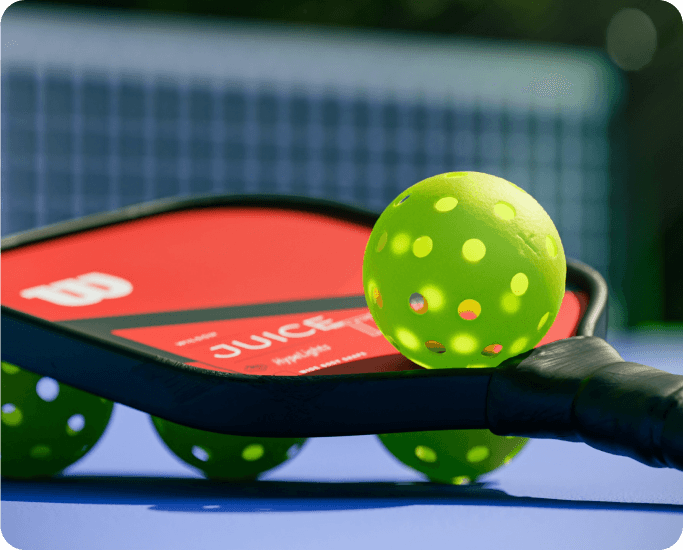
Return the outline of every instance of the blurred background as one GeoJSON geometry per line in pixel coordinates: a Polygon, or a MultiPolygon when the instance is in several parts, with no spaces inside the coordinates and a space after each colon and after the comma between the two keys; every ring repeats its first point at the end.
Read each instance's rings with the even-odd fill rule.
{"type": "Polygon", "coordinates": [[[480,171],[506,178],[528,191],[542,204],[558,226],[567,256],[586,262],[602,273],[610,284],[610,330],[683,328],[683,26],[678,9],[666,2],[511,0],[342,0],[329,3],[312,0],[253,0],[247,3],[174,0],[123,0],[116,2],[14,3],[2,17],[1,144],[2,236],[77,217],[159,198],[211,193],[299,195],[326,198],[380,212],[401,191],[426,177],[449,171],[480,171]]]}

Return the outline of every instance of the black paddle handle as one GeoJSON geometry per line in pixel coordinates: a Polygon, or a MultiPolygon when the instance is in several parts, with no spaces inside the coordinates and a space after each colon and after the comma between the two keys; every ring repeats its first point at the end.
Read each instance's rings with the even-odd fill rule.
{"type": "Polygon", "coordinates": [[[578,336],[550,343],[508,360],[498,367],[490,382],[487,398],[487,420],[490,430],[496,435],[510,435],[584,442],[597,449],[613,454],[627,456],[653,467],[667,467],[683,470],[683,377],[642,365],[624,361],[608,343],[598,337],[578,336]]]}

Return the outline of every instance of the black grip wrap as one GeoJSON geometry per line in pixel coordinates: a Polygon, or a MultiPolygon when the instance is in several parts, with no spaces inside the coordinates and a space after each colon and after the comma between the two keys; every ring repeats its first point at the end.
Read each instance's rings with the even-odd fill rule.
{"type": "Polygon", "coordinates": [[[497,435],[512,435],[536,438],[549,438],[581,442],[608,453],[626,456],[653,467],[669,467],[683,470],[683,377],[650,367],[624,361],[610,345],[599,337],[577,336],[550,343],[510,359],[501,364],[491,378],[487,398],[487,420],[490,431],[497,435]]]}

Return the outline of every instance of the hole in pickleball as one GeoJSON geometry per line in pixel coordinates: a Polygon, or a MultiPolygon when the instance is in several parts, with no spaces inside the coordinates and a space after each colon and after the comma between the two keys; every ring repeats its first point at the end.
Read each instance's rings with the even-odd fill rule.
{"type": "Polygon", "coordinates": [[[542,317],[539,322],[538,327],[537,325],[537,330],[539,330],[544,326],[547,321],[549,316],[549,312],[546,312],[542,317]]]}
{"type": "Polygon", "coordinates": [[[70,417],[67,421],[67,426],[66,430],[69,435],[75,435],[80,432],[83,428],[85,424],[85,419],[82,414],[77,414],[70,417]]]}
{"type": "Polygon", "coordinates": [[[291,459],[298,455],[302,447],[300,444],[295,444],[288,449],[286,453],[288,459],[291,459]]]}
{"type": "Polygon", "coordinates": [[[56,380],[48,377],[43,377],[37,382],[36,387],[36,391],[38,395],[43,401],[50,402],[55,400],[59,393],[59,385],[56,380]]]}
{"type": "Polygon", "coordinates": [[[510,220],[514,218],[516,214],[516,212],[513,206],[507,202],[501,201],[493,207],[494,214],[499,218],[503,220],[510,220]]]}
{"type": "Polygon", "coordinates": [[[481,307],[479,303],[475,300],[471,299],[466,299],[459,304],[458,309],[458,313],[462,319],[467,320],[474,320],[480,315],[481,311],[481,307]]]}
{"type": "Polygon", "coordinates": [[[431,238],[427,236],[422,236],[415,240],[413,244],[413,252],[416,257],[421,258],[426,257],[432,250],[433,246],[433,242],[431,238]]]}
{"type": "Polygon", "coordinates": [[[428,340],[430,341],[425,342],[425,345],[429,351],[440,354],[445,352],[445,346],[437,341],[433,340],[428,340]]]}
{"type": "Polygon", "coordinates": [[[380,237],[380,238],[377,244],[376,251],[379,252],[384,248],[387,242],[388,238],[388,233],[385,231],[380,237]]]}
{"type": "Polygon", "coordinates": [[[194,457],[203,462],[207,462],[210,458],[209,452],[205,449],[196,445],[192,447],[191,452],[194,457]]]}
{"type": "Polygon", "coordinates": [[[413,293],[410,297],[409,302],[411,309],[415,312],[421,315],[425,313],[428,309],[428,304],[425,298],[421,294],[417,293],[413,293]]]}
{"type": "Polygon", "coordinates": [[[242,453],[242,457],[244,460],[253,462],[259,459],[264,455],[265,451],[264,447],[260,444],[251,444],[243,449],[242,453]]]}
{"type": "Polygon", "coordinates": [[[398,200],[395,204],[395,206],[397,206],[404,203],[410,196],[410,194],[408,194],[398,200]]]}
{"type": "Polygon", "coordinates": [[[415,448],[414,452],[416,457],[422,461],[428,463],[435,463],[437,460],[437,455],[435,451],[429,447],[421,445],[415,448]]]}
{"type": "Polygon", "coordinates": [[[21,410],[17,408],[13,403],[7,403],[2,406],[2,423],[9,426],[16,426],[22,423],[23,417],[21,410]]]}
{"type": "Polygon", "coordinates": [[[487,356],[493,356],[497,355],[502,351],[503,347],[501,344],[500,344],[494,343],[496,344],[491,344],[485,347],[482,352],[482,355],[487,356]]]}
{"type": "Polygon", "coordinates": [[[487,447],[483,446],[474,446],[467,452],[466,459],[468,462],[475,463],[480,462],[486,459],[490,455],[490,451],[487,447]]]}
{"type": "Polygon", "coordinates": [[[558,248],[557,244],[555,240],[552,236],[548,235],[547,237],[546,235],[546,248],[548,253],[551,258],[555,258],[557,256],[558,252],[558,248]]]}
{"type": "Polygon", "coordinates": [[[373,288],[373,299],[377,306],[381,309],[383,305],[383,300],[381,294],[377,288],[375,288],[377,287],[373,288]]]}

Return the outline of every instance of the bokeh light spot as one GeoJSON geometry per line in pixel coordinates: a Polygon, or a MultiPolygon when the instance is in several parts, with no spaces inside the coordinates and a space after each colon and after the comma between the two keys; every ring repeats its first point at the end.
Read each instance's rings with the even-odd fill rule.
{"type": "Polygon", "coordinates": [[[393,238],[391,242],[391,248],[393,253],[397,255],[401,255],[405,253],[409,249],[410,245],[410,240],[409,236],[405,233],[400,233],[393,238]]]}
{"type": "Polygon", "coordinates": [[[399,342],[408,348],[415,351],[419,348],[419,342],[416,336],[412,332],[407,329],[403,328],[397,328],[396,331],[396,336],[399,342]]]}
{"type": "Polygon", "coordinates": [[[606,34],[606,49],[612,59],[621,69],[629,71],[637,71],[648,65],[652,60],[657,49],[657,30],[651,18],[641,10],[633,8],[625,8],[616,13],[609,22],[606,34]]]}
{"type": "Polygon", "coordinates": [[[444,304],[444,300],[443,295],[440,290],[435,287],[431,286],[426,286],[420,289],[420,293],[424,296],[429,305],[430,311],[434,312],[438,311],[442,308],[444,304]]]}
{"type": "Polygon", "coordinates": [[[519,309],[521,304],[521,300],[516,296],[510,292],[505,292],[501,299],[501,309],[506,313],[511,314],[516,313],[519,309]]]}
{"type": "Polygon", "coordinates": [[[474,352],[478,346],[478,343],[476,338],[471,335],[467,334],[459,334],[453,338],[452,343],[452,347],[457,353],[464,354],[468,354],[474,352]]]}
{"type": "Polygon", "coordinates": [[[47,458],[51,455],[51,448],[46,445],[37,445],[31,448],[29,453],[32,458],[42,459],[47,458]]]}

